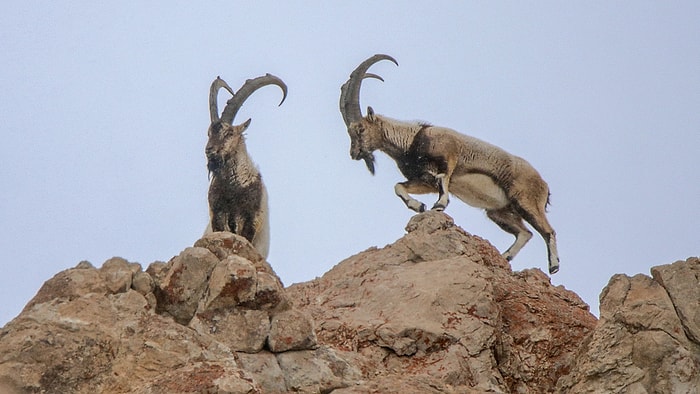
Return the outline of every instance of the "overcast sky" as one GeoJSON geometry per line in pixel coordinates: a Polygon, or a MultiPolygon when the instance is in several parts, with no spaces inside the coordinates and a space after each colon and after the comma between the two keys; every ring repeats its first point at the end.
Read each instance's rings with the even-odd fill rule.
{"type": "MultiPolygon", "coordinates": [[[[98,266],[115,255],[146,267],[155,260],[166,261],[199,239],[208,221],[205,145],[208,123],[208,89],[218,74],[236,90],[246,79],[272,72],[289,86],[289,97],[279,108],[280,89],[267,86],[249,99],[238,114],[237,123],[253,118],[248,134],[248,150],[261,171],[270,194],[271,228],[271,264],[286,285],[315,278],[345,258],[373,246],[382,247],[400,238],[412,214],[394,194],[393,185],[403,179],[392,160],[378,152],[377,173],[373,178],[362,163],[349,159],[349,139],[338,108],[339,88],[359,63],[376,52],[394,55],[400,67],[384,61],[371,69],[387,81],[366,80],[361,95],[362,106],[396,119],[426,121],[478,137],[528,160],[542,174],[553,194],[548,217],[558,234],[561,269],[551,281],[576,292],[598,313],[598,295],[613,274],[648,274],[650,267],[700,255],[700,22],[700,1],[477,2],[439,1],[268,2],[4,1],[0,15],[0,243],[0,326],[16,316],[46,280],[85,259],[98,266]]],[[[446,210],[464,230],[487,239],[503,252],[513,241],[481,212],[454,199],[446,210]]],[[[546,248],[537,234],[511,264],[515,270],[534,267],[547,271],[546,248]]],[[[437,195],[418,196],[431,207],[437,195]]]]}

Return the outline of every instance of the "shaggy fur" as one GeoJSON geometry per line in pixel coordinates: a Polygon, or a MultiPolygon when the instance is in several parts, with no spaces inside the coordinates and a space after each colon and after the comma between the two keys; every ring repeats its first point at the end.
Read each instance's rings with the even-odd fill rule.
{"type": "Polygon", "coordinates": [[[380,79],[377,75],[367,73],[368,67],[380,60],[396,61],[388,55],[375,55],[358,66],[341,90],[341,111],[351,138],[351,157],[356,160],[364,160],[370,172],[374,173],[374,151],[379,150],[390,156],[395,162],[407,181],[396,184],[395,191],[408,207],[417,212],[425,211],[426,206],[409,194],[438,193],[438,199],[433,206],[432,210],[443,210],[448,206],[450,193],[468,204],[486,210],[487,216],[505,231],[514,235],[516,240],[502,255],[511,261],[532,236],[523,220],[533,226],[544,239],[548,248],[550,274],[558,272],[559,266],[555,232],[546,218],[545,210],[549,200],[549,188],[538,172],[525,160],[509,153],[496,146],[448,128],[433,126],[426,124],[402,122],[375,114],[372,108],[368,107],[366,117],[359,111],[359,91],[362,80],[369,77],[380,79]]]}

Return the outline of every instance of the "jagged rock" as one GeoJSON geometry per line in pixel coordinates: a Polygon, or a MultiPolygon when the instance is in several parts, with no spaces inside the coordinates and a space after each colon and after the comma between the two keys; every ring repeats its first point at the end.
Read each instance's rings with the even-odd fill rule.
{"type": "Polygon", "coordinates": [[[219,261],[215,255],[205,248],[197,247],[188,248],[172,259],[167,273],[161,282],[157,282],[156,297],[159,312],[167,312],[178,322],[184,325],[188,324],[194,315],[200,302],[204,295],[207,288],[207,281],[212,271],[219,261]]]}
{"type": "Polygon", "coordinates": [[[218,263],[213,270],[209,282],[209,290],[206,298],[204,307],[199,309],[203,312],[209,310],[214,310],[222,308],[233,307],[253,301],[255,298],[257,287],[257,276],[255,268],[251,262],[239,256],[233,255],[227,257],[218,263]]]}
{"type": "Polygon", "coordinates": [[[293,351],[277,354],[276,357],[285,377],[286,389],[291,392],[312,393],[329,393],[336,389],[353,385],[360,377],[359,371],[342,358],[333,350],[322,346],[318,350],[293,351]]]}
{"type": "Polygon", "coordinates": [[[78,267],[60,272],[43,284],[36,295],[25,307],[23,312],[28,310],[39,304],[52,301],[69,301],[91,293],[106,294],[108,290],[100,272],[87,262],[81,262],[78,267]]]}
{"type": "Polygon", "coordinates": [[[253,302],[245,304],[245,306],[256,309],[260,309],[273,311],[282,311],[290,308],[290,304],[285,291],[279,279],[274,273],[272,274],[265,272],[257,272],[257,280],[256,293],[253,302]]]}
{"type": "Polygon", "coordinates": [[[112,293],[121,293],[131,288],[133,275],[131,266],[127,260],[119,257],[113,257],[105,262],[100,269],[100,272],[104,280],[108,290],[112,293]]]}
{"type": "Polygon", "coordinates": [[[274,315],[271,321],[270,331],[267,342],[269,348],[272,352],[277,353],[293,350],[303,350],[314,349],[318,343],[314,332],[313,323],[308,315],[297,310],[292,309],[274,315]]]}
{"type": "Polygon", "coordinates": [[[652,268],[653,277],[615,275],[601,295],[601,319],[597,322],[577,295],[552,283],[538,268],[514,272],[491,244],[462,230],[444,213],[428,212],[412,217],[405,236],[385,248],[371,248],[340,263],[322,277],[284,289],[274,271],[245,239],[229,233],[211,233],[166,263],[154,262],[143,272],[140,265],[120,258],[109,259],[99,270],[86,261],[49,279],[20,315],[0,330],[0,392],[143,393],[198,392],[225,393],[484,393],[488,392],[517,393],[642,393],[661,392],[696,393],[700,385],[699,258],[652,268]]]}
{"type": "Polygon", "coordinates": [[[595,326],[596,319],[590,313],[586,304],[572,292],[551,286],[548,277],[538,270],[513,274],[509,265],[488,242],[468,234],[454,225],[452,219],[443,213],[427,212],[413,217],[407,226],[408,234],[393,244],[381,249],[371,249],[343,261],[319,279],[289,287],[288,292],[296,307],[309,312],[317,323],[316,330],[319,344],[358,353],[355,363],[363,373],[364,387],[372,387],[373,380],[401,380],[409,376],[433,378],[458,391],[469,389],[500,392],[542,392],[544,387],[553,387],[559,377],[568,372],[566,365],[582,340],[595,326]]]}
{"type": "Polygon", "coordinates": [[[654,279],[666,289],[684,328],[686,335],[694,342],[700,344],[700,259],[696,258],[690,258],[686,261],[679,261],[673,264],[655,267],[651,268],[651,273],[654,279]]]}
{"type": "Polygon", "coordinates": [[[152,277],[144,271],[139,271],[133,274],[132,285],[131,284],[132,289],[145,296],[154,292],[155,287],[155,283],[152,277]]]}
{"type": "Polygon", "coordinates": [[[598,325],[570,367],[572,373],[561,379],[558,385],[559,392],[566,393],[610,392],[621,393],[700,393],[700,344],[695,340],[692,329],[700,297],[694,289],[700,284],[697,274],[700,268],[700,259],[692,258],[686,261],[652,268],[653,278],[641,274],[630,277],[622,274],[613,276],[601,295],[601,317],[598,325]]]}
{"type": "MultiPolygon", "coordinates": [[[[289,309],[289,303],[286,297],[283,284],[270,265],[266,262],[255,248],[244,238],[228,232],[216,232],[207,234],[195,243],[195,247],[201,247],[206,248],[216,255],[222,262],[229,261],[215,273],[220,276],[214,280],[213,297],[221,293],[224,287],[238,293],[236,302],[242,306],[251,309],[280,310],[289,309]],[[240,274],[240,280],[236,280],[238,274],[231,269],[241,269],[241,265],[246,266],[240,274]],[[250,281],[246,282],[246,277],[250,277],[250,281]]],[[[223,296],[230,295],[228,291],[223,291],[223,296]]],[[[208,306],[208,309],[213,309],[218,306],[208,306]]]]}
{"type": "Polygon", "coordinates": [[[198,361],[227,359],[232,354],[210,340],[170,320],[154,314],[144,297],[135,291],[129,290],[117,294],[89,293],[74,299],[40,303],[20,315],[0,331],[0,374],[23,392],[81,393],[106,392],[135,392],[167,371],[198,361]]]}
{"type": "Polygon", "coordinates": [[[147,385],[141,392],[145,394],[199,393],[235,394],[248,393],[260,393],[260,388],[251,377],[241,371],[235,364],[204,362],[197,362],[166,372],[161,376],[157,377],[153,383],[147,385]]]}
{"type": "Polygon", "coordinates": [[[228,232],[215,232],[204,235],[200,240],[195,242],[194,247],[200,247],[207,248],[221,260],[233,255],[243,258],[251,262],[255,266],[257,271],[268,272],[266,273],[271,274],[279,279],[272,268],[253,246],[253,245],[244,238],[236,234],[228,232]]]}
{"type": "Polygon", "coordinates": [[[261,393],[283,393],[287,391],[284,374],[274,354],[264,351],[255,354],[243,353],[238,353],[237,356],[242,369],[249,373],[261,388],[261,393]]]}
{"type": "Polygon", "coordinates": [[[252,353],[256,353],[262,350],[265,344],[270,331],[270,320],[267,311],[243,309],[225,309],[221,310],[197,313],[191,321],[189,325],[198,332],[204,335],[210,335],[214,338],[227,346],[233,351],[252,353]]]}

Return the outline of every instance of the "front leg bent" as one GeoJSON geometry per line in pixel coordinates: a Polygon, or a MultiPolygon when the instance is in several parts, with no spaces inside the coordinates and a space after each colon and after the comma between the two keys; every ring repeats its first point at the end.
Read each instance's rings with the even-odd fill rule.
{"type": "Polygon", "coordinates": [[[404,202],[408,208],[418,213],[426,211],[426,205],[412,197],[408,193],[419,194],[437,193],[437,189],[421,181],[411,180],[395,184],[395,192],[404,202]]]}

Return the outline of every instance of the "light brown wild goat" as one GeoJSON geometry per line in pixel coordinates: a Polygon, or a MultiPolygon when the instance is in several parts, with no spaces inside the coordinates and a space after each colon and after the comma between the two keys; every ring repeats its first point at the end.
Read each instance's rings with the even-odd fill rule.
{"type": "Polygon", "coordinates": [[[233,121],[239,109],[249,96],[259,88],[272,84],[279,86],[283,92],[283,97],[279,105],[283,103],[287,95],[287,87],[281,79],[270,74],[247,80],[241,88],[235,93],[224,80],[218,77],[211,84],[209,100],[211,123],[208,132],[208,140],[205,150],[208,168],[211,178],[208,194],[210,221],[206,233],[213,231],[229,231],[244,237],[250,241],[263,257],[267,258],[269,250],[269,225],[267,192],[260,173],[256,167],[247,151],[244,134],[251,122],[251,118],[239,125],[233,125],[233,121]],[[217,101],[218,94],[220,88],[224,88],[234,96],[229,100],[219,118],[217,101]]]}
{"type": "Polygon", "coordinates": [[[395,59],[387,55],[379,54],[371,57],[362,63],[351,73],[348,81],[341,87],[340,110],[351,139],[350,155],[352,159],[365,161],[369,171],[374,174],[374,150],[380,150],[391,157],[408,181],[395,184],[395,192],[409,208],[417,212],[425,212],[426,206],[408,194],[436,193],[440,196],[431,209],[441,211],[447,207],[450,193],[471,206],[485,209],[487,216],[505,231],[514,235],[516,241],[502,254],[509,262],[533,236],[524,223],[523,219],[532,225],[545,240],[548,250],[550,275],[560,270],[555,232],[546,218],[545,209],[549,202],[549,192],[548,185],[528,162],[497,147],[473,137],[461,134],[451,129],[423,124],[402,122],[376,114],[370,106],[366,116],[362,116],[359,100],[361,83],[366,78],[384,79],[367,71],[372,65],[382,60],[388,60],[398,65],[395,59]]]}

